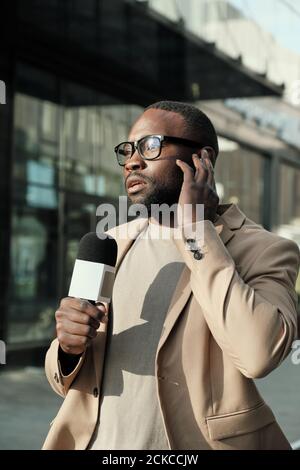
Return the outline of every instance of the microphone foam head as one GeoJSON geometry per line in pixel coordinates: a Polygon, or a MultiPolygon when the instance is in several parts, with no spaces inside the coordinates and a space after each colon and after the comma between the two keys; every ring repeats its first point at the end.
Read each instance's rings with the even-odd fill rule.
{"type": "Polygon", "coordinates": [[[114,267],[116,265],[117,255],[117,244],[114,238],[109,237],[108,234],[104,239],[99,238],[95,232],[91,232],[84,235],[80,241],[79,246],[77,258],[81,260],[104,264],[114,267]]]}

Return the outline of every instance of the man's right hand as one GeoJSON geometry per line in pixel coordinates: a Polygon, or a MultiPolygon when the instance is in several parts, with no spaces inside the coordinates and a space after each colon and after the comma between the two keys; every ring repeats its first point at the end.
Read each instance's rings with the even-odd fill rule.
{"type": "Polygon", "coordinates": [[[62,299],[60,305],[55,314],[57,337],[61,348],[66,354],[73,355],[80,355],[84,352],[91,341],[97,334],[97,330],[100,326],[100,322],[107,323],[107,312],[106,307],[102,304],[94,306],[85,300],[67,297],[67,298],[62,299]]]}

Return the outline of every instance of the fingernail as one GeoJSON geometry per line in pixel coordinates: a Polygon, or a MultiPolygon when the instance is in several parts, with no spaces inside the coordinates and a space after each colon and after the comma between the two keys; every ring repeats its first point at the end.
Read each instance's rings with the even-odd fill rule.
{"type": "Polygon", "coordinates": [[[106,310],[105,306],[100,304],[101,305],[96,305],[97,309],[101,312],[105,312],[106,310]]]}

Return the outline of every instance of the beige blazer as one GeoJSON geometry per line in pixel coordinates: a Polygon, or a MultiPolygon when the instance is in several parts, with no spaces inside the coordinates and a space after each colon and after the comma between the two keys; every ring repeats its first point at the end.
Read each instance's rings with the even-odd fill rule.
{"type": "MultiPolygon", "coordinates": [[[[175,240],[186,264],[175,290],[164,324],[157,351],[155,369],[157,393],[166,433],[171,449],[290,449],[289,444],[275,420],[274,415],[256,389],[253,379],[265,376],[280,364],[290,351],[291,344],[296,335],[296,295],[294,287],[299,267],[299,250],[296,244],[268,232],[248,219],[235,205],[230,205],[213,225],[210,221],[198,222],[204,226],[204,242],[200,247],[205,256],[197,261],[191,252],[187,251],[185,240],[175,240]]],[[[46,374],[53,389],[65,399],[51,427],[43,449],[86,449],[97,424],[107,325],[101,325],[97,335],[73,372],[67,378],[62,375],[58,361],[58,343],[55,338],[46,354],[46,374]]],[[[118,244],[117,268],[134,240],[118,238],[118,227],[111,232],[116,237],[118,244]]],[[[146,221],[136,220],[129,223],[132,232],[138,235],[146,221]]],[[[128,271],[129,285],[132,276],[128,271]]]]}

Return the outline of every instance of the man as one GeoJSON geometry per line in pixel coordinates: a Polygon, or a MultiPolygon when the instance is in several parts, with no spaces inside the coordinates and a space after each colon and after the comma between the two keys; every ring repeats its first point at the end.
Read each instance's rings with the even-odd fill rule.
{"type": "Polygon", "coordinates": [[[79,299],[63,299],[56,313],[57,335],[46,356],[46,372],[50,384],[65,400],[53,423],[44,445],[45,449],[288,449],[289,444],[275,420],[274,415],[257,391],[253,379],[265,376],[282,362],[289,352],[296,333],[296,298],[294,287],[299,265],[299,251],[295,244],[266,231],[251,221],[235,206],[219,206],[212,173],[218,152],[217,136],[211,122],[201,111],[187,104],[165,101],[149,106],[133,126],[127,142],[119,144],[115,149],[119,164],[123,166],[126,189],[131,202],[147,206],[149,219],[131,221],[129,225],[135,234],[134,239],[121,240],[116,229],[111,231],[118,243],[117,271],[110,311],[103,305],[95,307],[79,299]],[[193,210],[189,219],[173,220],[170,230],[174,234],[168,239],[155,239],[151,235],[161,221],[151,217],[151,207],[158,203],[177,204],[181,206],[205,204],[204,220],[197,219],[197,211],[193,210]],[[204,229],[204,239],[186,239],[186,227],[204,229]]]}

